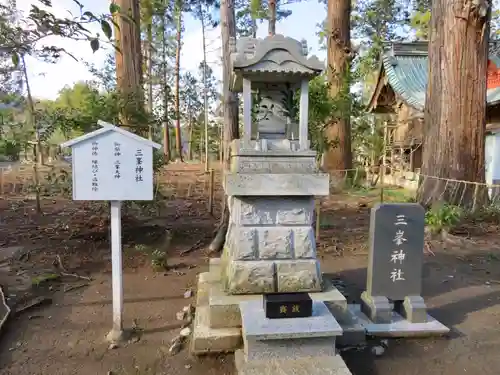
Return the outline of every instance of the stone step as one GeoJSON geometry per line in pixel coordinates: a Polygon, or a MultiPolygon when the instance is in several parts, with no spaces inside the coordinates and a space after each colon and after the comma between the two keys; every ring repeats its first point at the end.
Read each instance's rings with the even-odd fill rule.
{"type": "Polygon", "coordinates": [[[392,311],[391,319],[391,323],[373,323],[361,310],[361,306],[357,304],[349,305],[350,312],[358,318],[360,324],[363,325],[368,335],[379,337],[393,337],[395,338],[410,337],[414,338],[419,337],[443,336],[449,333],[450,329],[428,314],[427,318],[427,322],[421,323],[411,323],[395,311],[392,311]]]}
{"type": "Polygon", "coordinates": [[[190,349],[191,353],[197,355],[209,353],[232,352],[241,347],[242,343],[241,329],[237,328],[219,328],[215,329],[210,327],[210,318],[208,306],[197,306],[194,323],[190,349]]]}
{"type": "Polygon", "coordinates": [[[266,318],[262,302],[257,301],[240,302],[240,307],[242,319],[242,328],[245,339],[261,341],[267,340],[308,339],[325,337],[331,338],[333,343],[336,336],[342,336],[342,329],[331,312],[323,302],[317,301],[313,301],[313,313],[312,317],[298,318],[270,319],[266,318]]]}
{"type": "Polygon", "coordinates": [[[235,353],[235,363],[238,375],[351,375],[350,371],[340,355],[329,356],[323,357],[319,356],[296,359],[284,359],[262,360],[246,361],[243,350],[237,350],[235,353]]]}
{"type": "Polygon", "coordinates": [[[324,337],[302,338],[271,340],[250,340],[244,337],[244,349],[245,359],[249,362],[257,360],[289,359],[290,360],[301,358],[307,358],[319,356],[327,357],[336,355],[335,342],[335,337],[324,337]]]}

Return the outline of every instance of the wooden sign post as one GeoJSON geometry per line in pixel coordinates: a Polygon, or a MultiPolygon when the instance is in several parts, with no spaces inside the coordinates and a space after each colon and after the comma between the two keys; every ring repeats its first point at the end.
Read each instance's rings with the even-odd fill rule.
{"type": "Polygon", "coordinates": [[[71,147],[72,153],[72,171],[73,199],[87,201],[111,201],[111,243],[112,265],[113,317],[113,326],[107,338],[113,342],[123,339],[123,290],[121,228],[121,202],[128,200],[153,200],[153,148],[160,149],[160,145],[145,139],[111,124],[99,121],[100,129],[64,143],[61,147],[71,147]]]}

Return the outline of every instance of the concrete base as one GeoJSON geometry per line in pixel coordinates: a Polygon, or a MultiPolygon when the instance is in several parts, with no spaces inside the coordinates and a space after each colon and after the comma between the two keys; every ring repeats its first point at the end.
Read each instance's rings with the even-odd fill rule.
{"type": "Polygon", "coordinates": [[[297,359],[280,359],[262,360],[246,361],[243,350],[237,350],[235,354],[235,363],[238,375],[328,375],[351,375],[351,373],[340,355],[328,356],[323,357],[319,356],[301,358],[297,359]]]}
{"type": "Polygon", "coordinates": [[[273,173],[225,173],[223,183],[225,193],[229,196],[280,196],[284,195],[291,196],[327,196],[329,193],[329,174],[323,173],[316,173],[312,174],[306,173],[283,173],[279,174],[273,173]]]}
{"type": "Polygon", "coordinates": [[[333,344],[335,336],[342,336],[342,329],[334,317],[323,302],[314,301],[312,316],[301,318],[266,319],[263,305],[254,301],[252,302],[243,302],[240,306],[243,323],[243,330],[245,338],[251,340],[263,341],[268,340],[290,340],[297,339],[330,338],[333,344]]]}
{"type": "Polygon", "coordinates": [[[210,323],[209,294],[211,284],[218,280],[215,274],[211,273],[203,273],[199,275],[198,282],[196,308],[196,312],[193,327],[193,332],[190,345],[190,352],[196,355],[209,353],[232,352],[236,349],[242,346],[242,336],[240,328],[212,328],[210,323]]]}
{"type": "Polygon", "coordinates": [[[323,337],[303,338],[289,339],[259,340],[248,339],[244,337],[244,348],[245,358],[247,362],[258,360],[285,359],[289,359],[307,358],[320,356],[324,357],[336,355],[335,342],[335,337],[323,337]]]}
{"type": "Polygon", "coordinates": [[[382,296],[372,296],[368,294],[365,290],[361,295],[361,303],[360,307],[362,312],[372,321],[378,323],[390,323],[393,306],[386,297],[382,296]]]}
{"type": "MultiPolygon", "coordinates": [[[[242,323],[240,310],[239,306],[240,302],[253,301],[258,301],[263,305],[263,299],[262,295],[229,295],[225,293],[220,282],[220,259],[211,259],[209,273],[205,276],[199,275],[204,279],[210,280],[209,302],[210,312],[210,322],[212,327],[217,328],[241,327],[242,323]]],[[[347,302],[345,298],[329,280],[323,279],[323,292],[313,292],[309,293],[312,300],[324,302],[331,310],[332,312],[337,310],[344,311],[347,309],[347,302]]]]}
{"type": "Polygon", "coordinates": [[[346,306],[346,309],[333,308],[329,308],[331,312],[343,330],[343,334],[341,336],[337,336],[336,341],[337,347],[353,346],[362,345],[366,342],[366,332],[365,328],[361,323],[356,315],[346,306]]]}
{"type": "Polygon", "coordinates": [[[420,296],[407,296],[401,304],[400,304],[398,313],[399,313],[407,320],[413,323],[423,323],[427,322],[427,308],[424,299],[420,296]]]}
{"type": "Polygon", "coordinates": [[[126,330],[121,329],[123,330],[112,329],[106,336],[106,341],[110,343],[115,344],[121,343],[126,341],[130,338],[131,334],[131,332],[126,330]]]}
{"type": "Polygon", "coordinates": [[[232,352],[242,346],[242,336],[240,328],[211,328],[209,318],[208,306],[197,306],[190,347],[190,353],[197,355],[211,353],[232,352]]]}
{"type": "MultiPolygon", "coordinates": [[[[220,258],[212,258],[210,261],[209,272],[201,273],[198,277],[198,286],[196,308],[196,313],[191,344],[191,353],[198,354],[217,352],[231,352],[242,347],[243,340],[241,330],[242,322],[240,308],[240,302],[249,301],[258,301],[262,303],[263,295],[229,295],[225,294],[220,283],[220,258]]],[[[364,341],[365,331],[363,326],[358,323],[349,311],[346,299],[326,278],[325,280],[323,292],[309,293],[313,301],[320,301],[324,303],[338,321],[345,334],[336,338],[341,345],[354,345],[364,341]]]]}
{"type": "Polygon", "coordinates": [[[392,312],[391,317],[391,321],[388,323],[376,323],[370,320],[361,310],[361,305],[349,305],[349,309],[353,315],[357,317],[360,324],[363,325],[366,330],[366,334],[379,337],[422,337],[441,336],[449,333],[450,329],[429,315],[427,315],[427,321],[422,323],[411,323],[395,311],[392,312]]]}

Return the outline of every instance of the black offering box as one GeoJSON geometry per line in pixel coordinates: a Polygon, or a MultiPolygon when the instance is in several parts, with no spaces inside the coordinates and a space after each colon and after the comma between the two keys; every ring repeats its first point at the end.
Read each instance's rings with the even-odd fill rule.
{"type": "Polygon", "coordinates": [[[312,301],[308,293],[288,293],[284,294],[265,294],[263,299],[264,303],[264,309],[266,318],[272,319],[287,318],[303,318],[312,316],[312,301]]]}

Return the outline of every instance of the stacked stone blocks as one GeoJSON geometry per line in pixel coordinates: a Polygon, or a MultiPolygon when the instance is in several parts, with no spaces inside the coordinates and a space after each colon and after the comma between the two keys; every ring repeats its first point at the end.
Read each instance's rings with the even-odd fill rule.
{"type": "Polygon", "coordinates": [[[316,258],[316,250],[314,232],[312,225],[314,209],[314,199],[310,197],[231,197],[230,227],[226,246],[230,248],[232,262],[226,267],[226,289],[233,294],[246,293],[259,293],[313,291],[318,291],[322,288],[318,262],[316,258]]]}
{"type": "Polygon", "coordinates": [[[222,262],[222,278],[225,291],[229,294],[250,294],[308,292],[317,292],[321,290],[321,274],[318,260],[316,258],[316,246],[313,225],[315,195],[323,195],[328,193],[328,175],[318,173],[314,150],[294,151],[294,143],[287,140],[266,140],[246,142],[235,140],[231,146],[231,172],[226,173],[224,188],[229,197],[230,220],[222,262]]]}

